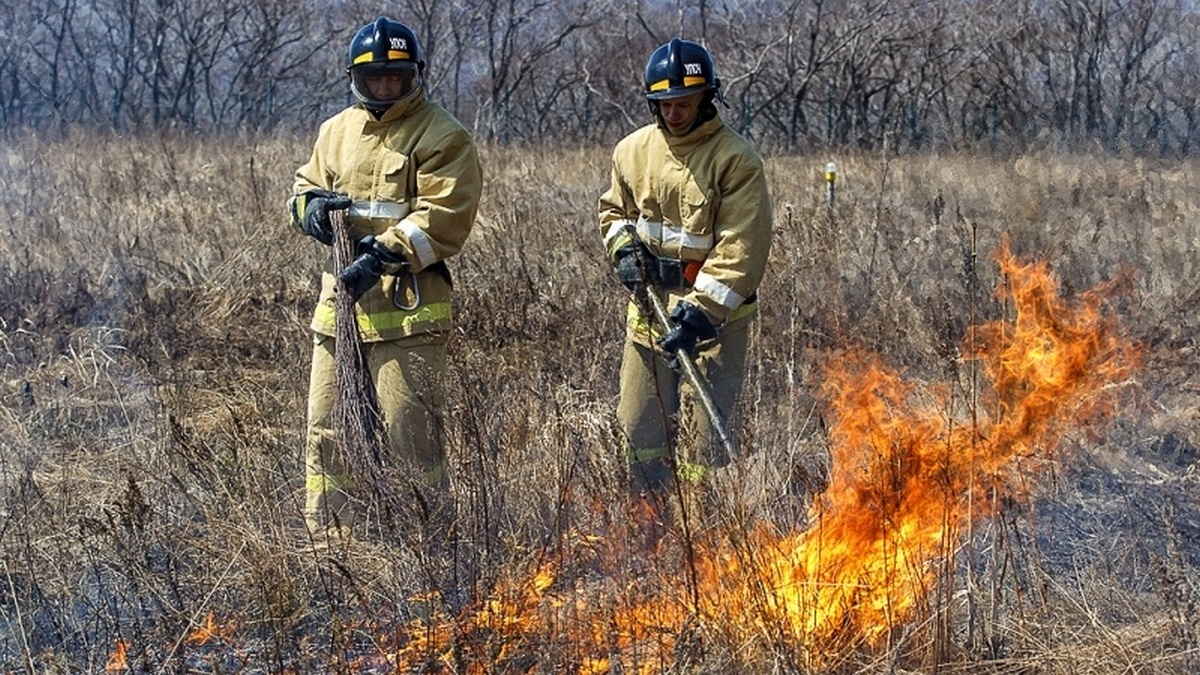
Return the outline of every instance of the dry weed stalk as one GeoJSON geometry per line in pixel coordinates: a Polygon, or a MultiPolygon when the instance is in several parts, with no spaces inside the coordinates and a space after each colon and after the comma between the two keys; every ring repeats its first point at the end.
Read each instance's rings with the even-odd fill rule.
{"type": "MultiPolygon", "coordinates": [[[[392,575],[408,559],[397,556],[380,570],[352,567],[350,580],[312,555],[295,555],[305,383],[293,364],[302,361],[314,280],[294,271],[324,259],[326,247],[296,240],[272,196],[291,190],[291,167],[302,162],[312,139],[304,136],[182,138],[73,136],[66,143],[13,133],[0,173],[12,197],[1,205],[0,403],[3,549],[0,668],[6,672],[100,672],[121,645],[137,672],[344,672],[371,648],[353,642],[384,618],[373,599],[403,601],[420,580],[392,575]],[[163,668],[168,651],[209,611],[239,632],[205,647],[187,641],[163,668]],[[131,474],[149,510],[127,490],[131,474]]],[[[1132,186],[1127,162],[1040,152],[1008,160],[971,153],[895,157],[882,192],[876,154],[840,152],[837,211],[828,227],[813,157],[770,156],[768,166],[781,223],[755,335],[754,392],[745,428],[764,503],[785,524],[796,521],[774,497],[786,468],[823,442],[812,400],[817,357],[854,335],[922,380],[957,374],[972,411],[987,413],[965,364],[947,349],[977,317],[1006,315],[1002,301],[984,292],[998,281],[988,265],[960,278],[965,250],[989,251],[1001,232],[1012,232],[1021,252],[1052,260],[1072,290],[1090,287],[1122,257],[1138,267],[1137,335],[1154,350],[1146,385],[1161,411],[1151,426],[1134,416],[1071,472],[1066,464],[1050,499],[975,527],[971,553],[946,570],[944,632],[923,623],[878,651],[846,645],[820,668],[773,623],[755,634],[710,631],[700,645],[683,638],[678,666],[709,672],[1095,672],[1196,673],[1196,418],[1199,228],[1196,162],[1152,162],[1132,186]],[[1120,506],[1145,502],[1148,517],[1135,522],[1120,506]],[[1178,504],[1168,520],[1155,507],[1170,498],[1178,504]],[[1166,457],[1165,434],[1179,440],[1166,457]]],[[[473,239],[456,261],[456,304],[445,421],[477,589],[527,569],[539,543],[569,531],[596,550],[624,552],[622,463],[611,416],[624,305],[593,232],[590,198],[607,181],[609,147],[568,152],[507,146],[482,148],[490,186],[473,239]]],[[[630,605],[620,574],[633,575],[635,592],[675,568],[625,555],[611,569],[564,545],[562,586],[599,607],[630,605]]],[[[582,672],[592,652],[548,632],[541,642],[496,631],[485,646],[525,650],[508,664],[582,672]]],[[[587,605],[569,604],[552,616],[564,626],[587,605]]],[[[736,551],[748,565],[764,552],[745,543],[736,551]]],[[[379,493],[357,467],[362,497],[379,493]]],[[[378,547],[358,547],[345,558],[356,563],[378,547]]]]}
{"type": "MultiPolygon", "coordinates": [[[[382,468],[382,423],[378,402],[358,327],[355,307],[356,301],[347,291],[343,282],[338,278],[335,300],[336,328],[334,421],[337,449],[354,478],[360,500],[378,506],[383,526],[394,526],[394,506],[398,503],[395,490],[382,468]]],[[[330,212],[334,233],[334,263],[336,271],[344,269],[354,260],[356,246],[345,223],[344,210],[330,212]]]]}

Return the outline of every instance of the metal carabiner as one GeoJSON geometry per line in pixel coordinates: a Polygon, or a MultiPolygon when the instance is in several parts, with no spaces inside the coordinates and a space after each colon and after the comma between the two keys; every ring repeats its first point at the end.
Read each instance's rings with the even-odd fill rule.
{"type": "Polygon", "coordinates": [[[416,273],[409,273],[414,294],[414,302],[410,305],[405,305],[399,299],[399,295],[400,281],[402,277],[397,276],[392,291],[392,303],[399,309],[403,311],[413,311],[420,305],[421,301],[420,290],[416,273]]]}

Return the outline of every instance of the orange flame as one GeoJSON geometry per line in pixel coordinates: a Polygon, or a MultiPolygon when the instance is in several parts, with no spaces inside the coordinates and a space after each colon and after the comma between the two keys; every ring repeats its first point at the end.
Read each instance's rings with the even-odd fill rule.
{"type": "Polygon", "coordinates": [[[830,486],[819,502],[813,529],[780,535],[764,525],[740,538],[698,550],[689,574],[662,579],[637,579],[605,589],[555,589],[555,569],[547,564],[526,579],[501,586],[489,599],[457,618],[414,623],[394,657],[397,664],[425,663],[452,673],[451,644],[472,663],[499,664],[550,641],[572,643],[575,673],[605,673],[619,660],[622,672],[657,672],[672,664],[684,641],[716,634],[735,640],[742,653],[783,643],[795,647],[815,664],[849,646],[874,643],[922,609],[972,523],[993,511],[1001,497],[1025,497],[1021,478],[1030,469],[1052,460],[1065,434],[1105,415],[1139,363],[1136,348],[1118,336],[1113,320],[1101,311],[1111,284],[1089,291],[1073,304],[1059,297],[1057,284],[1044,264],[1019,264],[1005,241],[995,257],[1007,282],[999,296],[1011,305],[1012,321],[994,321],[971,330],[962,349],[967,361],[978,363],[985,382],[978,403],[955,396],[949,385],[907,382],[877,356],[853,349],[827,360],[821,394],[833,423],[828,436],[833,465],[830,486]]]}
{"type": "Polygon", "coordinates": [[[120,673],[128,671],[127,656],[127,645],[124,640],[118,639],[113,651],[109,656],[106,662],[105,669],[105,673],[120,673]]]}
{"type": "Polygon", "coordinates": [[[221,639],[229,637],[232,633],[234,628],[232,624],[224,625],[215,622],[213,614],[210,610],[206,615],[205,624],[194,631],[186,637],[185,641],[190,644],[203,645],[214,639],[221,639]]]}

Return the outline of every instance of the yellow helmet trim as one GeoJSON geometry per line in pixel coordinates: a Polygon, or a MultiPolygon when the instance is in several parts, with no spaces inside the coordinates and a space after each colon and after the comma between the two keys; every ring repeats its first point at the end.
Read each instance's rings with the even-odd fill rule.
{"type": "MultiPolygon", "coordinates": [[[[686,87],[705,85],[708,81],[702,76],[686,76],[683,80],[683,86],[686,87]]],[[[664,91],[670,89],[670,80],[661,80],[650,85],[648,90],[651,92],[664,91]]]]}
{"type": "MultiPolygon", "coordinates": [[[[390,50],[387,55],[389,60],[411,60],[410,52],[390,50]]],[[[354,58],[353,65],[370,62],[373,60],[373,52],[365,52],[354,58]]]]}

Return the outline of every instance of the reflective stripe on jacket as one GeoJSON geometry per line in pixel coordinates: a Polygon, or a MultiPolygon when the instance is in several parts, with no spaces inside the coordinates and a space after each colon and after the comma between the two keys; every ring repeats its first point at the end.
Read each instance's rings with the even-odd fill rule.
{"type": "Polygon", "coordinates": [[[686,136],[673,137],[656,125],[648,125],[623,138],[613,150],[610,188],[599,198],[599,228],[610,257],[634,235],[655,255],[687,262],[698,261],[702,264],[693,284],[678,295],[670,293],[672,302],[684,299],[703,310],[714,325],[747,317],[756,303],[750,303],[765,272],[772,232],[772,210],[761,155],[743,138],[731,130],[718,117],[703,123],[686,136]]]}
{"type": "MultiPolygon", "coordinates": [[[[349,107],[322,124],[309,161],[296,171],[293,196],[318,187],[350,196],[353,201],[345,220],[355,241],[372,233],[380,243],[408,260],[412,274],[386,275],[357,302],[357,321],[365,341],[388,340],[424,333],[446,331],[452,329],[451,290],[448,272],[442,262],[459,252],[472,227],[483,188],[477,148],[466,129],[446,111],[420,94],[393,106],[378,120],[362,106],[349,107]]],[[[335,272],[331,256],[323,270],[321,292],[311,325],[315,332],[335,336],[334,309],[335,272]]]]}

